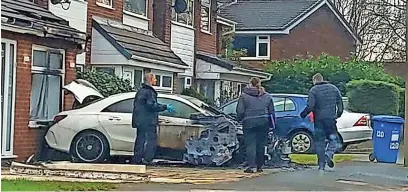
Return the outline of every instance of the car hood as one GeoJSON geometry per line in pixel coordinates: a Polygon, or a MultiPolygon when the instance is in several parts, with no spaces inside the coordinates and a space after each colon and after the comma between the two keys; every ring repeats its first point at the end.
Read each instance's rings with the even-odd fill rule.
{"type": "Polygon", "coordinates": [[[92,83],[83,79],[77,79],[66,85],[63,88],[67,90],[73,94],[78,102],[82,104],[87,97],[92,96],[101,98],[105,98],[104,97],[97,89],[92,83]]]}

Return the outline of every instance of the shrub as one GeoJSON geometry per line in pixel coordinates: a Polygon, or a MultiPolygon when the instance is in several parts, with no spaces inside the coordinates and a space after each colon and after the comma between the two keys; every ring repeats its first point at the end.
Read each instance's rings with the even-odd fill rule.
{"type": "Polygon", "coordinates": [[[404,86],[404,81],[400,78],[392,76],[384,72],[383,64],[377,63],[360,61],[353,59],[347,61],[343,61],[338,57],[330,56],[324,54],[317,58],[309,57],[305,59],[301,59],[297,58],[290,60],[277,61],[267,64],[265,68],[265,71],[272,74],[271,80],[263,83],[268,92],[274,92],[307,94],[308,90],[312,85],[311,78],[316,73],[320,73],[324,76],[326,80],[337,86],[343,95],[346,95],[346,85],[349,81],[366,79],[367,80],[391,82],[400,86],[404,86]]]}
{"type": "Polygon", "coordinates": [[[197,92],[195,87],[189,87],[191,88],[187,88],[183,90],[181,94],[184,95],[193,97],[198,99],[208,104],[211,104],[210,100],[204,96],[204,95],[197,92]]]}
{"type": "Polygon", "coordinates": [[[398,114],[399,116],[404,118],[405,116],[405,88],[400,88],[398,89],[399,95],[399,114],[398,114]]]}
{"type": "Polygon", "coordinates": [[[347,94],[349,101],[349,110],[356,112],[369,113],[373,115],[398,115],[399,111],[399,87],[394,84],[380,81],[360,80],[356,80],[348,83],[347,86],[347,94]]]}
{"type": "Polygon", "coordinates": [[[120,93],[129,92],[134,90],[131,86],[129,81],[121,78],[115,75],[112,75],[108,73],[96,70],[87,70],[83,72],[80,72],[77,74],[77,78],[84,79],[88,81],[94,85],[102,95],[106,97],[112,95],[120,93]]]}

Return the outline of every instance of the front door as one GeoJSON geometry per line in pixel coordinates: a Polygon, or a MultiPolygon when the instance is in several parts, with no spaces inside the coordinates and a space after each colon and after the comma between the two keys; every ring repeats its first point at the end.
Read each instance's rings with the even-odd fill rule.
{"type": "Polygon", "coordinates": [[[0,72],[1,76],[0,80],[1,90],[1,105],[0,114],[1,136],[1,153],[2,157],[7,156],[13,156],[13,148],[14,126],[14,117],[15,79],[15,66],[16,58],[15,60],[16,46],[16,42],[10,40],[2,39],[1,44],[1,63],[0,72]]]}

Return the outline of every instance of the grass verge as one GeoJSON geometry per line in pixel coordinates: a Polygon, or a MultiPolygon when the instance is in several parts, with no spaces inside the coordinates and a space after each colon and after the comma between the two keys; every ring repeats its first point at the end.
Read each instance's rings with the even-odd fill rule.
{"type": "Polygon", "coordinates": [[[73,182],[47,181],[33,181],[21,179],[15,180],[11,180],[1,179],[1,191],[106,191],[114,189],[117,187],[115,184],[105,183],[95,183],[73,182]]]}
{"type": "MultiPolygon", "coordinates": [[[[292,161],[293,162],[306,165],[317,165],[317,156],[314,154],[292,154],[288,157],[290,157],[292,161]]],[[[335,154],[334,157],[334,162],[337,163],[348,161],[352,161],[354,158],[354,156],[349,154],[335,154]]]]}

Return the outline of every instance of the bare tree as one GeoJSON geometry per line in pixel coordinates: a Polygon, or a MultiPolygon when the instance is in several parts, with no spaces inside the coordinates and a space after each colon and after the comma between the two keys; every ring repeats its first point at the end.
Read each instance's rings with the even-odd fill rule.
{"type": "Polygon", "coordinates": [[[406,40],[405,36],[406,32],[405,17],[405,6],[406,0],[332,0],[335,6],[350,24],[354,31],[362,38],[363,42],[357,48],[356,56],[360,59],[381,61],[386,60],[405,60],[405,44],[406,40]]]}

